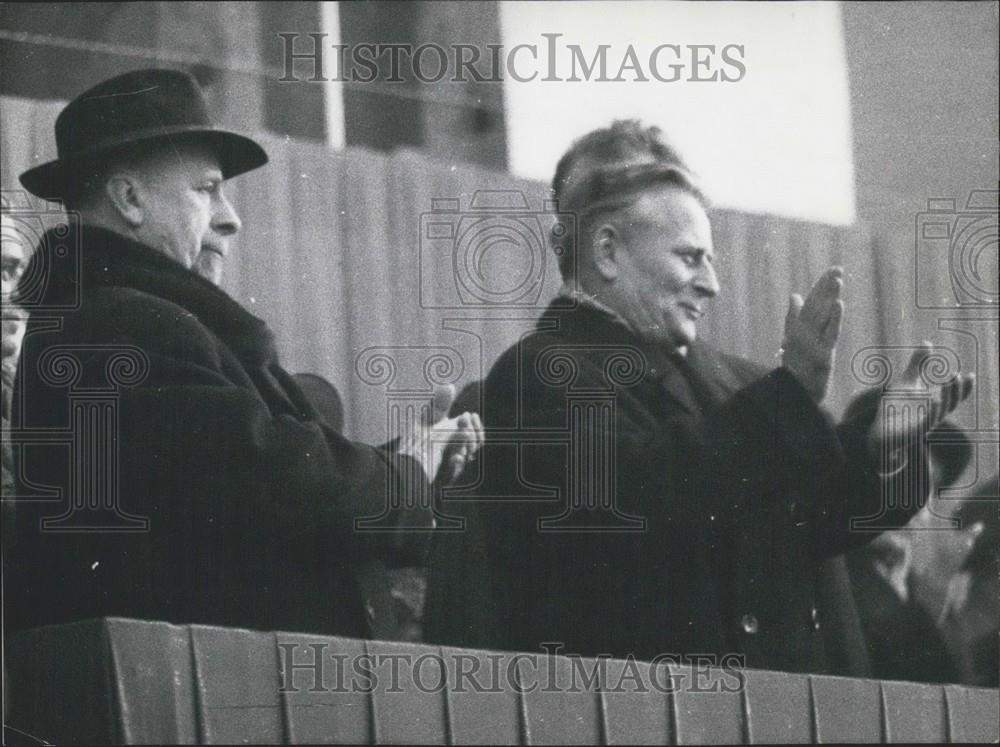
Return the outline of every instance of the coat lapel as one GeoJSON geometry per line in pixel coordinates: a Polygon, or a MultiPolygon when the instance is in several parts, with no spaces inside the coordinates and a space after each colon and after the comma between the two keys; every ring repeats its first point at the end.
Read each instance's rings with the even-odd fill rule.
{"type": "MultiPolygon", "coordinates": [[[[78,258],[80,277],[69,271],[51,273],[45,289],[45,303],[53,303],[77,291],[77,285],[83,285],[83,292],[102,287],[121,287],[135,289],[174,303],[192,314],[235,354],[270,409],[276,413],[293,413],[299,417],[307,417],[310,412],[304,395],[279,367],[273,333],[262,320],[252,315],[226,293],[195,273],[148,247],[115,233],[96,227],[82,227],[81,243],[83,250],[78,258]]],[[[41,255],[47,246],[59,243],[51,237],[40,245],[32,259],[36,265],[53,259],[41,255]]]]}
{"type": "Polygon", "coordinates": [[[747,383],[722,355],[705,345],[691,345],[686,358],[680,358],[665,351],[662,347],[651,345],[638,339],[621,323],[602,310],[586,304],[559,298],[552,304],[539,321],[538,330],[562,328],[568,338],[586,344],[603,344],[633,346],[642,351],[647,361],[647,380],[659,387],[668,406],[692,415],[703,415],[708,410],[723,403],[747,383]]]}
{"type": "Polygon", "coordinates": [[[700,396],[711,406],[716,406],[728,400],[748,382],[740,378],[733,369],[722,357],[710,348],[696,344],[690,347],[686,362],[690,376],[692,376],[701,391],[700,396]]]}
{"type": "Polygon", "coordinates": [[[268,366],[278,360],[273,335],[264,322],[251,314],[219,288],[187,268],[146,246],[121,235],[98,227],[84,226],[80,238],[61,239],[50,232],[37,248],[17,292],[24,297],[28,291],[27,279],[42,271],[46,277],[42,297],[33,300],[49,305],[63,305],[66,299],[102,287],[121,287],[134,289],[176,304],[192,314],[233,350],[247,367],[268,366]],[[68,243],[80,252],[72,261],[60,260],[57,264],[49,248],[68,243]],[[45,263],[52,263],[53,271],[46,272],[45,263]]]}
{"type": "Polygon", "coordinates": [[[662,377],[659,382],[663,392],[671,404],[690,414],[700,414],[702,410],[690,382],[680,367],[683,363],[674,360],[668,356],[660,356],[660,360],[653,370],[662,367],[662,377]]]}

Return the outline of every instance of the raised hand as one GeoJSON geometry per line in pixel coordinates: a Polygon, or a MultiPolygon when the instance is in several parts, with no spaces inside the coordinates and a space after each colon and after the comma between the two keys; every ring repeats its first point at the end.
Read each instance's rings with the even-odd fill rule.
{"type": "Polygon", "coordinates": [[[908,439],[930,431],[939,426],[955,408],[971,394],[975,379],[975,373],[958,374],[950,381],[942,385],[928,386],[921,375],[923,368],[935,353],[934,344],[925,340],[913,354],[899,381],[892,384],[892,390],[913,392],[923,395],[926,404],[917,406],[904,415],[888,418],[879,417],[875,419],[869,432],[869,449],[871,453],[879,453],[883,444],[900,444],[908,439]]]}
{"type": "Polygon", "coordinates": [[[782,365],[794,375],[817,403],[821,402],[826,395],[835,358],[835,349],[841,330],[844,308],[840,295],[843,283],[843,270],[839,267],[831,267],[816,282],[804,302],[799,294],[792,294],[786,318],[782,350],[782,365]]]}

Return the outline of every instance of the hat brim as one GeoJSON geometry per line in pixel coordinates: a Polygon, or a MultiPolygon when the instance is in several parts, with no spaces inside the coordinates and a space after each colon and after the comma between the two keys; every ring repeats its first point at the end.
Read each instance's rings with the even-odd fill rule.
{"type": "Polygon", "coordinates": [[[191,142],[207,144],[217,154],[224,179],[228,179],[265,165],[269,157],[260,145],[248,137],[229,131],[200,127],[177,127],[165,130],[161,128],[145,133],[135,133],[126,140],[111,140],[66,158],[57,159],[29,169],[20,175],[19,180],[23,187],[35,196],[47,199],[65,197],[71,184],[82,176],[83,172],[94,167],[116,151],[139,144],[168,146],[191,142]]]}

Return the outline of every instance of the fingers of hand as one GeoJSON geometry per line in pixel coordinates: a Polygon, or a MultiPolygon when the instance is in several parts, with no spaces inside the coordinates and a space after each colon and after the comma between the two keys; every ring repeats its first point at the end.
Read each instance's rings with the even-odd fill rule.
{"type": "Polygon", "coordinates": [[[785,323],[786,337],[797,320],[804,304],[802,297],[798,294],[791,294],[785,323]]]}
{"type": "Polygon", "coordinates": [[[481,419],[477,413],[465,412],[455,418],[443,422],[442,425],[449,424],[452,431],[449,441],[449,446],[453,447],[468,460],[473,460],[484,440],[484,431],[481,419]]]}
{"type": "Polygon", "coordinates": [[[463,418],[461,422],[462,427],[468,430],[471,439],[477,446],[482,444],[484,437],[484,429],[481,418],[478,413],[470,412],[465,412],[461,417],[463,418]]]}
{"type": "Polygon", "coordinates": [[[958,374],[945,388],[945,395],[943,402],[944,415],[948,414],[958,407],[968,396],[971,392],[971,374],[958,374]]]}
{"type": "Polygon", "coordinates": [[[928,407],[927,428],[932,429],[938,426],[954,408],[957,403],[956,396],[956,384],[961,387],[961,382],[956,379],[943,386],[934,388],[928,407]]]}
{"type": "Polygon", "coordinates": [[[475,445],[477,450],[482,446],[485,440],[485,431],[480,417],[478,413],[471,413],[472,424],[475,436],[475,445]]]}
{"type": "Polygon", "coordinates": [[[451,482],[461,474],[465,466],[467,459],[462,452],[457,452],[452,454],[448,463],[448,481],[451,482]]]}
{"type": "Polygon", "coordinates": [[[830,267],[816,282],[812,288],[803,306],[800,319],[818,332],[825,327],[833,306],[839,298],[843,284],[843,270],[839,267],[830,267]]]}
{"type": "Polygon", "coordinates": [[[820,295],[827,278],[827,274],[825,273],[817,279],[806,296],[803,306],[803,313],[808,315],[815,306],[820,295]]]}
{"type": "Polygon", "coordinates": [[[459,439],[465,444],[474,444],[476,440],[477,436],[474,417],[471,413],[465,412],[458,416],[456,421],[459,439]]]}
{"type": "Polygon", "coordinates": [[[830,314],[820,336],[820,342],[827,348],[831,348],[837,344],[841,331],[844,312],[844,304],[842,300],[836,299],[832,307],[830,314]]]}
{"type": "Polygon", "coordinates": [[[457,441],[459,448],[459,452],[463,460],[471,460],[474,455],[477,448],[475,441],[476,435],[471,415],[468,413],[464,413],[458,418],[459,431],[457,441]]]}
{"type": "Polygon", "coordinates": [[[975,374],[958,374],[954,379],[934,392],[933,402],[933,408],[929,413],[929,420],[931,427],[936,426],[953,411],[971,394],[974,384],[975,374]]]}
{"type": "Polygon", "coordinates": [[[814,304],[808,311],[804,309],[807,322],[815,331],[817,335],[822,333],[837,310],[838,305],[842,305],[840,298],[843,282],[839,276],[834,276],[827,274],[824,278],[814,304]]]}
{"type": "Polygon", "coordinates": [[[915,383],[919,380],[921,370],[926,360],[933,352],[934,347],[932,342],[924,340],[913,353],[903,375],[905,380],[911,383],[915,383]]]}
{"type": "Polygon", "coordinates": [[[976,377],[975,373],[969,373],[961,377],[963,380],[960,396],[960,401],[963,401],[970,396],[973,390],[976,377]]]}
{"type": "MultiPolygon", "coordinates": [[[[941,423],[944,417],[944,413],[941,400],[938,398],[934,398],[928,403],[926,419],[926,430],[931,430],[941,423]]],[[[919,422],[919,416],[916,420],[919,422]]]]}
{"type": "Polygon", "coordinates": [[[431,414],[431,424],[437,423],[441,420],[446,417],[454,401],[456,394],[456,390],[454,384],[446,384],[444,385],[435,385],[431,414]]]}
{"type": "MultiPolygon", "coordinates": [[[[831,319],[829,327],[820,334],[804,325],[793,325],[793,329],[785,340],[786,360],[790,357],[798,358],[800,365],[807,365],[811,368],[829,368],[832,364],[832,355],[840,332],[842,316],[831,319]]],[[[841,316],[842,311],[837,312],[841,316]]]]}
{"type": "Polygon", "coordinates": [[[943,387],[941,402],[941,415],[942,419],[954,410],[961,401],[961,392],[963,385],[963,379],[960,375],[943,387]]]}
{"type": "Polygon", "coordinates": [[[791,344],[798,344],[804,347],[811,358],[819,357],[825,359],[838,340],[841,332],[844,313],[844,303],[839,297],[842,284],[840,268],[832,268],[816,283],[807,301],[803,302],[799,296],[793,294],[786,319],[786,348],[789,337],[795,341],[791,344]]]}

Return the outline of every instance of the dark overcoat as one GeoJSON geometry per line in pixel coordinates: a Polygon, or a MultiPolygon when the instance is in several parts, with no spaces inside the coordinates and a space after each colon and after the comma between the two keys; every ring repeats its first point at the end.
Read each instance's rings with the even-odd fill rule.
{"type": "MultiPolygon", "coordinates": [[[[851,531],[849,519],[881,514],[884,481],[863,448],[873,412],[837,427],[786,369],[766,370],[698,343],[684,360],[639,340],[611,316],[591,306],[556,301],[540,319],[537,330],[501,356],[483,384],[481,405],[488,434],[479,470],[465,473],[468,490],[442,503],[443,512],[466,520],[466,530],[435,537],[425,630],[430,642],[536,652],[543,643],[559,643],[567,653],[655,658],[660,655],[742,654],[748,667],[824,672],[825,657],[815,577],[820,560],[873,537],[851,531]]],[[[885,523],[903,523],[914,509],[897,506],[881,517],[885,523]]]]}
{"type": "Polygon", "coordinates": [[[363,597],[354,569],[376,559],[391,559],[398,548],[391,533],[355,532],[355,519],[379,516],[386,508],[387,490],[427,489],[423,470],[415,460],[350,441],[327,424],[279,363],[270,329],[217,287],[168,258],[115,233],[84,227],[79,236],[48,235],[24,277],[44,280],[21,291],[35,294],[15,389],[15,420],[22,433],[41,434],[36,443],[19,447],[21,492],[45,500],[17,500],[13,544],[5,554],[5,609],[9,626],[22,627],[111,615],[171,621],[360,636],[370,633],[372,605],[363,597]]]}

